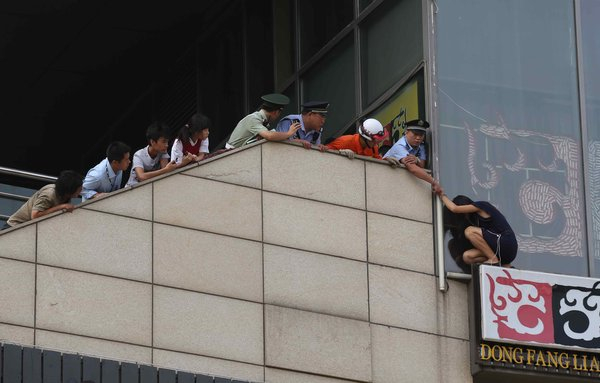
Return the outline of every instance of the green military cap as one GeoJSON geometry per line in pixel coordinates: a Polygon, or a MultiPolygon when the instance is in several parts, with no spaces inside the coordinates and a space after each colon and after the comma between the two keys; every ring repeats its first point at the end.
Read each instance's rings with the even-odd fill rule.
{"type": "Polygon", "coordinates": [[[263,105],[265,105],[272,108],[282,108],[287,105],[289,104],[290,100],[288,97],[282,94],[276,93],[271,94],[263,95],[261,98],[263,102],[263,105]]]}

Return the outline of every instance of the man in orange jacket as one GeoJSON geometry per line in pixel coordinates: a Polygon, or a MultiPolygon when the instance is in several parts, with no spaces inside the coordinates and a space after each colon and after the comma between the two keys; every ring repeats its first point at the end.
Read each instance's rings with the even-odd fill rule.
{"type": "Polygon", "coordinates": [[[329,149],[336,150],[351,159],[353,159],[355,154],[366,156],[378,159],[383,159],[379,153],[379,143],[387,138],[387,132],[378,120],[371,118],[364,121],[359,127],[357,134],[340,136],[325,146],[329,149]]]}

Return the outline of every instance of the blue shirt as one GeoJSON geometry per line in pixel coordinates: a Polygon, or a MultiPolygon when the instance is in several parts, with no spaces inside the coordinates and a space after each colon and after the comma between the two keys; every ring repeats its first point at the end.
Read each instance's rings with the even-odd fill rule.
{"type": "Polygon", "coordinates": [[[321,144],[321,132],[313,130],[306,132],[301,114],[296,115],[289,115],[281,119],[277,125],[276,131],[281,132],[287,132],[292,123],[292,120],[296,119],[300,120],[301,128],[297,130],[295,134],[289,138],[289,140],[298,139],[307,141],[313,144],[317,145],[321,144]]]}
{"type": "Polygon", "coordinates": [[[427,156],[426,153],[425,144],[420,144],[418,148],[414,148],[407,143],[404,135],[403,137],[394,144],[386,153],[383,158],[391,157],[399,160],[405,157],[410,154],[414,155],[421,160],[425,161],[427,156]]]}
{"type": "Polygon", "coordinates": [[[108,158],[106,158],[88,171],[83,182],[81,195],[83,201],[90,200],[96,193],[108,193],[117,190],[121,187],[122,175],[122,171],[118,171],[116,175],[111,166],[109,165],[108,158]]]}

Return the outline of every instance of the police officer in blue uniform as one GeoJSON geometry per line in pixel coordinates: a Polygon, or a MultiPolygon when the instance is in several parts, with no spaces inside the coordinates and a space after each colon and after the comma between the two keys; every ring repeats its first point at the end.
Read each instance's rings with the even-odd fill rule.
{"type": "Polygon", "coordinates": [[[328,111],[329,103],[325,101],[310,101],[302,104],[302,114],[291,114],[281,119],[276,128],[277,132],[287,132],[294,122],[298,122],[300,127],[293,136],[290,137],[289,140],[301,142],[306,149],[310,149],[314,145],[321,147],[321,137],[324,123],[325,123],[328,111]]]}

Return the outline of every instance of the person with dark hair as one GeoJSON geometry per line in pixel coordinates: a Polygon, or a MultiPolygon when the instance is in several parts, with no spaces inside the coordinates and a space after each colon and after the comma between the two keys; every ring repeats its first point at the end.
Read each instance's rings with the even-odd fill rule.
{"type": "Polygon", "coordinates": [[[171,157],[176,164],[180,164],[185,155],[190,154],[193,161],[201,161],[209,152],[209,131],[212,126],[210,119],[206,116],[197,112],[189,120],[179,131],[173,143],[171,151],[171,157]]]}
{"type": "Polygon", "coordinates": [[[393,167],[397,167],[403,164],[409,172],[418,178],[430,183],[435,193],[444,193],[440,185],[429,173],[424,170],[427,164],[427,160],[426,148],[424,142],[426,132],[430,125],[427,121],[418,119],[405,122],[405,133],[386,153],[382,158],[389,162],[393,167]]]}
{"type": "Polygon", "coordinates": [[[471,265],[464,262],[463,257],[464,252],[474,247],[465,235],[465,229],[469,226],[471,226],[469,214],[454,214],[445,207],[443,209],[443,232],[449,232],[449,236],[447,244],[449,255],[460,269],[465,273],[471,273],[471,265]]]}
{"type": "Polygon", "coordinates": [[[20,207],[13,215],[11,215],[6,224],[8,228],[58,211],[68,212],[72,212],[75,206],[70,203],[70,200],[79,196],[82,186],[82,176],[76,172],[71,170],[66,170],[61,172],[55,183],[44,186],[30,197],[27,202],[20,207]]]}
{"type": "Polygon", "coordinates": [[[282,118],[277,125],[276,131],[281,132],[287,132],[293,123],[300,123],[300,127],[293,136],[287,139],[302,143],[304,148],[309,149],[315,144],[322,150],[327,150],[321,143],[321,135],[324,123],[325,123],[328,111],[329,103],[325,101],[310,101],[302,104],[302,114],[294,114],[288,115],[282,118]]]}
{"type": "Polygon", "coordinates": [[[98,198],[103,196],[107,193],[117,190],[121,188],[123,172],[127,170],[131,162],[130,157],[131,148],[126,144],[116,140],[108,145],[106,153],[106,158],[88,171],[83,182],[82,191],[81,195],[84,202],[90,199],[98,198]]]}
{"type": "Polygon", "coordinates": [[[168,149],[169,135],[169,126],[162,122],[154,122],[148,128],[146,132],[146,136],[148,144],[145,148],[140,149],[134,154],[132,167],[126,187],[132,186],[138,183],[172,171],[181,166],[185,166],[192,161],[191,155],[185,155],[182,159],[179,165],[172,161],[167,153],[168,149]]]}
{"type": "Polygon", "coordinates": [[[503,214],[488,201],[474,201],[463,195],[458,195],[451,201],[447,195],[440,193],[440,198],[447,209],[453,214],[464,217],[468,224],[464,230],[464,235],[474,248],[465,250],[462,255],[462,259],[467,264],[482,263],[507,267],[512,267],[512,263],[516,257],[518,248],[517,240],[513,230],[503,214]]]}
{"type": "Polygon", "coordinates": [[[240,120],[231,134],[225,146],[226,149],[230,149],[239,148],[256,141],[261,138],[271,141],[282,141],[292,137],[301,126],[299,122],[292,123],[286,132],[280,132],[273,130],[269,130],[270,123],[274,121],[279,117],[284,106],[289,105],[289,98],[282,94],[275,93],[261,96],[262,103],[259,110],[246,116],[240,120]]]}
{"type": "Polygon", "coordinates": [[[381,123],[377,119],[369,118],[359,124],[358,133],[351,135],[343,135],[337,138],[326,145],[327,149],[332,150],[337,150],[339,154],[346,155],[349,159],[353,159],[355,154],[381,159],[378,149],[379,143],[385,140],[388,134],[381,123]]]}

